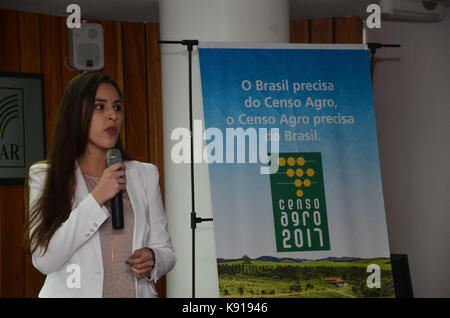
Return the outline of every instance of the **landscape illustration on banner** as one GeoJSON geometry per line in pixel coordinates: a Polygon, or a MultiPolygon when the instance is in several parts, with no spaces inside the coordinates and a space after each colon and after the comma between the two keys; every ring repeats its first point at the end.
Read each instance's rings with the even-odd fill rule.
{"type": "Polygon", "coordinates": [[[208,155],[215,159],[209,162],[210,178],[220,297],[394,297],[394,290],[382,189],[368,52],[363,46],[351,47],[280,45],[262,48],[228,47],[212,44],[199,47],[200,66],[206,131],[220,131],[224,139],[219,142],[217,134],[206,133],[208,155]],[[252,151],[276,161],[278,169],[275,173],[261,173],[261,166],[268,162],[250,160],[252,151]],[[223,159],[216,157],[219,144],[225,149],[223,159]],[[241,160],[230,161],[230,154],[240,156],[241,160]],[[245,150],[245,156],[240,153],[239,146],[245,150]]]}

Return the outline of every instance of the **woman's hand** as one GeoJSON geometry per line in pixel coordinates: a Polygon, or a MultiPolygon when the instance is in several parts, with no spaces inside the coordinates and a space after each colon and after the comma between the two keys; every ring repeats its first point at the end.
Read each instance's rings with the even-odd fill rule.
{"type": "Polygon", "coordinates": [[[149,248],[142,248],[135,251],[131,257],[125,262],[131,266],[131,270],[134,276],[141,278],[147,276],[152,270],[155,263],[154,255],[153,251],[149,248]]]}
{"type": "Polygon", "coordinates": [[[125,166],[122,162],[118,162],[105,169],[101,178],[97,185],[91,193],[99,204],[100,206],[104,205],[107,201],[111,200],[118,192],[122,190],[126,190],[126,177],[125,166]]]}

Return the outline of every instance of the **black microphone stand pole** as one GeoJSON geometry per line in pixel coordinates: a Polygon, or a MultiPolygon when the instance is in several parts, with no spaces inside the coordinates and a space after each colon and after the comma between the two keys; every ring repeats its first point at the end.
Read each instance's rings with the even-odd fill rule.
{"type": "Polygon", "coordinates": [[[190,224],[192,232],[192,298],[195,298],[195,233],[197,224],[206,221],[212,221],[212,218],[203,218],[197,217],[195,210],[194,171],[194,167],[193,126],[192,98],[192,54],[193,46],[198,45],[198,40],[165,41],[157,41],[158,44],[179,44],[183,45],[187,47],[188,54],[189,88],[189,122],[190,136],[191,158],[191,197],[192,205],[191,220],[190,224]]]}

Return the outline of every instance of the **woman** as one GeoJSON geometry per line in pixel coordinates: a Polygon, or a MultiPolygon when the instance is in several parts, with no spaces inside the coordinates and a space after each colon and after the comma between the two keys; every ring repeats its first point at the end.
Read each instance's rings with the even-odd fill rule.
{"type": "Polygon", "coordinates": [[[158,171],[155,165],[130,160],[122,148],[119,136],[123,119],[123,104],[120,91],[116,83],[104,74],[97,72],[86,72],[76,77],[68,84],[61,103],[47,162],[36,163],[29,169],[29,218],[26,229],[29,234],[27,246],[32,254],[32,264],[47,277],[38,297],[157,297],[154,283],[173,268],[176,260],[168,230],[158,183],[158,171]],[[113,231],[111,222],[110,201],[121,190],[123,198],[124,229],[113,231]],[[106,167],[106,151],[115,147],[121,150],[124,161],[106,167]]]}

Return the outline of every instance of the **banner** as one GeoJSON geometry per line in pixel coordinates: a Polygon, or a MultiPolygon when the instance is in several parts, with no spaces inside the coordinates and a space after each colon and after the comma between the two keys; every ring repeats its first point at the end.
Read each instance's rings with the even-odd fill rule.
{"type": "Polygon", "coordinates": [[[204,110],[206,147],[203,153],[209,164],[220,293],[221,297],[394,297],[394,292],[380,172],[368,52],[363,45],[255,45],[216,43],[200,43],[199,52],[204,110]]]}

